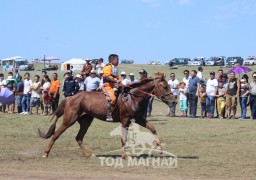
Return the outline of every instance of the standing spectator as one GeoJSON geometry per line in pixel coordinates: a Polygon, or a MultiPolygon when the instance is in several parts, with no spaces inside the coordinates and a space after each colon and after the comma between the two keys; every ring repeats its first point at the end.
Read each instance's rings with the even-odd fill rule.
{"type": "Polygon", "coordinates": [[[204,81],[205,79],[203,75],[203,69],[200,65],[200,67],[198,67],[198,71],[197,76],[199,79],[204,81]]]}
{"type": "Polygon", "coordinates": [[[121,81],[123,85],[126,85],[130,83],[130,81],[125,77],[127,77],[126,72],[122,71],[121,74],[121,81]]]}
{"type": "Polygon", "coordinates": [[[248,83],[249,78],[247,74],[243,74],[242,79],[245,79],[246,83],[248,83]]]}
{"type": "Polygon", "coordinates": [[[40,90],[41,85],[40,81],[39,83],[40,77],[37,75],[35,75],[34,78],[34,82],[30,88],[31,92],[30,110],[30,114],[32,114],[33,107],[37,108],[36,109],[36,113],[38,116],[38,112],[40,105],[40,96],[41,88],[40,90]]]}
{"type": "Polygon", "coordinates": [[[201,118],[205,118],[206,112],[206,88],[203,86],[200,87],[199,97],[199,101],[201,105],[201,118]]]}
{"type": "Polygon", "coordinates": [[[226,73],[225,72],[222,76],[223,87],[226,88],[228,83],[228,77],[226,73]]]}
{"type": "Polygon", "coordinates": [[[17,79],[18,82],[16,91],[16,95],[17,107],[18,113],[21,113],[22,111],[22,100],[24,89],[24,83],[22,82],[22,78],[20,75],[17,79]]]}
{"type": "Polygon", "coordinates": [[[222,78],[223,75],[223,71],[224,70],[220,69],[218,71],[218,80],[217,78],[218,82],[222,81],[223,76],[222,78]]]}
{"type": "MultiPolygon", "coordinates": [[[[7,84],[6,86],[11,92],[12,90],[12,92],[15,98],[15,94],[17,86],[14,82],[14,80],[13,76],[8,76],[7,81],[6,79],[7,84]]],[[[8,105],[8,113],[14,113],[15,101],[15,100],[9,104],[8,105]]]]}
{"type": "Polygon", "coordinates": [[[30,74],[28,73],[26,73],[24,77],[24,89],[22,101],[22,113],[19,114],[29,114],[30,107],[30,103],[31,95],[30,88],[32,85],[32,81],[30,79],[30,74]]]}
{"type": "Polygon", "coordinates": [[[86,91],[91,92],[98,90],[99,90],[101,81],[96,75],[96,72],[93,70],[92,70],[89,77],[88,76],[84,82],[86,89],[86,91]]]}
{"type": "MultiPolygon", "coordinates": [[[[148,102],[147,111],[147,115],[146,113],[145,117],[150,117],[152,112],[152,106],[154,98],[153,96],[149,98],[148,102]]],[[[146,70],[142,69],[139,71],[140,76],[140,80],[142,80],[146,78],[147,78],[148,74],[146,70]]]]}
{"type": "MultiPolygon", "coordinates": [[[[5,86],[6,86],[6,81],[4,79],[4,74],[2,73],[0,73],[0,89],[5,86]]],[[[0,112],[5,112],[6,106],[4,103],[3,105],[0,101],[0,112]]]]}
{"type": "MultiPolygon", "coordinates": [[[[191,78],[189,75],[189,71],[188,70],[184,70],[183,75],[184,73],[183,82],[186,84],[186,88],[188,88],[189,82],[190,77],[191,78]]],[[[186,95],[188,99],[188,94],[188,92],[186,95]]],[[[186,111],[186,118],[187,116],[187,109],[186,111]]],[[[188,100],[187,101],[187,108],[188,106],[188,100]]]]}
{"type": "Polygon", "coordinates": [[[187,106],[187,94],[186,96],[187,91],[186,84],[183,82],[182,82],[178,85],[180,85],[179,92],[180,108],[181,113],[181,117],[185,117],[186,116],[187,106]]]}
{"type": "Polygon", "coordinates": [[[241,115],[240,119],[242,120],[246,119],[246,113],[247,111],[246,107],[248,99],[248,94],[250,93],[249,88],[249,86],[245,78],[243,79],[241,79],[240,95],[239,100],[241,108],[241,115]]]}
{"type": "Polygon", "coordinates": [[[98,75],[99,75],[103,68],[104,66],[105,68],[105,64],[103,62],[103,58],[99,58],[98,63],[96,66],[96,70],[98,75]]]}
{"type": "Polygon", "coordinates": [[[18,77],[20,77],[18,70],[18,68],[15,68],[15,72],[14,79],[16,79],[17,81],[18,77]]]}
{"type": "MultiPolygon", "coordinates": [[[[171,79],[168,81],[168,85],[169,85],[173,94],[175,98],[175,100],[177,100],[178,92],[179,81],[175,78],[175,74],[173,73],[171,73],[170,76],[171,79]]],[[[176,105],[176,103],[173,107],[169,107],[169,114],[167,115],[174,117],[175,117],[176,105]]]]}
{"type": "Polygon", "coordinates": [[[79,86],[75,79],[73,77],[71,73],[71,71],[68,71],[64,74],[68,76],[67,77],[64,82],[63,91],[64,98],[65,97],[67,97],[75,95],[78,91],[79,90],[79,86]]]}
{"type": "Polygon", "coordinates": [[[216,96],[217,100],[217,105],[218,109],[217,109],[219,117],[222,119],[224,118],[225,114],[225,89],[223,85],[223,82],[221,81],[219,81],[218,91],[216,96]]]}
{"type": "Polygon", "coordinates": [[[71,66],[70,70],[72,73],[73,75],[74,73],[74,68],[75,67],[71,66]]]}
{"type": "Polygon", "coordinates": [[[189,81],[188,92],[189,102],[190,116],[191,118],[195,118],[196,117],[197,109],[198,97],[200,85],[200,80],[197,76],[197,72],[194,70],[192,70],[191,73],[191,79],[189,81]]]}
{"type": "Polygon", "coordinates": [[[254,81],[250,82],[249,88],[250,94],[250,98],[249,103],[251,111],[251,118],[249,119],[256,119],[256,72],[254,72],[252,76],[253,76],[253,80],[254,81]]]}
{"type": "MultiPolygon", "coordinates": [[[[42,70],[42,77],[43,77],[41,81],[41,86],[43,86],[45,82],[44,79],[44,78],[47,74],[47,71],[46,70],[42,70]]],[[[50,78],[49,81],[50,82],[51,82],[50,78]]]]}
{"type": "Polygon", "coordinates": [[[78,92],[83,92],[85,90],[85,86],[83,81],[82,80],[82,76],[79,74],[76,75],[76,80],[79,86],[79,88],[78,92]]]}
{"type": "Polygon", "coordinates": [[[44,78],[44,85],[41,87],[42,95],[43,104],[42,115],[47,115],[51,112],[49,112],[50,108],[49,108],[47,104],[46,106],[46,102],[49,95],[50,85],[50,79],[48,75],[45,75],[44,78]],[[47,109],[44,108],[47,107],[47,109]]]}
{"type": "Polygon", "coordinates": [[[91,66],[90,59],[88,58],[86,58],[85,62],[86,60],[86,62],[83,67],[81,73],[84,79],[86,79],[86,77],[88,77],[92,69],[92,64],[91,66]]]}
{"type": "Polygon", "coordinates": [[[54,79],[51,81],[50,90],[50,95],[52,99],[53,103],[52,101],[52,113],[55,112],[58,107],[59,99],[60,97],[59,92],[61,85],[60,81],[58,79],[58,75],[57,73],[53,73],[52,78],[54,79]]]}
{"type": "Polygon", "coordinates": [[[234,119],[236,114],[237,98],[239,97],[240,87],[240,82],[235,76],[235,72],[231,72],[230,75],[230,76],[226,89],[225,96],[226,94],[226,99],[227,115],[228,119],[231,119],[232,115],[231,116],[231,111],[232,109],[234,119]]]}
{"type": "Polygon", "coordinates": [[[216,78],[215,80],[215,73],[216,72],[212,71],[210,73],[210,79],[208,79],[206,87],[206,92],[207,96],[206,101],[206,105],[208,116],[209,118],[213,118],[214,117],[215,101],[215,97],[217,93],[218,87],[218,82],[216,78]]]}
{"type": "Polygon", "coordinates": [[[129,75],[130,81],[129,79],[130,83],[137,82],[139,81],[135,79],[134,73],[130,73],[129,75]]]}

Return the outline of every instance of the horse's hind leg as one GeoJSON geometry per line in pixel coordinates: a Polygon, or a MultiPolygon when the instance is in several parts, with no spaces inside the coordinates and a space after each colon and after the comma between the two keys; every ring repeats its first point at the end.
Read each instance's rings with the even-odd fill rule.
{"type": "Polygon", "coordinates": [[[80,125],[80,128],[78,133],[76,137],[76,141],[77,141],[83,153],[86,157],[94,156],[95,155],[91,153],[84,147],[83,143],[83,139],[85,135],[86,134],[88,129],[92,122],[94,117],[90,116],[86,114],[79,117],[78,121],[80,125]]]}
{"type": "Polygon", "coordinates": [[[45,155],[44,153],[43,157],[48,157],[50,151],[52,147],[55,142],[64,131],[71,126],[76,122],[78,116],[77,112],[74,112],[74,114],[70,114],[66,116],[64,115],[63,121],[61,125],[58,129],[54,134],[49,144],[48,145],[47,149],[45,151],[45,155]],[[73,118],[72,116],[73,115],[73,118]]]}
{"type": "Polygon", "coordinates": [[[160,144],[160,139],[159,139],[155,128],[152,124],[145,120],[143,121],[139,120],[135,122],[140,125],[141,125],[141,126],[146,128],[151,131],[152,134],[154,135],[157,146],[158,151],[159,150],[162,150],[161,143],[160,144]]]}

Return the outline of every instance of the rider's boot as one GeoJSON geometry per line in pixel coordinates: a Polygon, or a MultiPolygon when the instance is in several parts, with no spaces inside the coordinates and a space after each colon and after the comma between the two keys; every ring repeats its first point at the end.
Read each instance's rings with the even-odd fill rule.
{"type": "Polygon", "coordinates": [[[111,101],[108,101],[107,106],[107,116],[106,121],[113,121],[113,119],[111,113],[111,101]]]}

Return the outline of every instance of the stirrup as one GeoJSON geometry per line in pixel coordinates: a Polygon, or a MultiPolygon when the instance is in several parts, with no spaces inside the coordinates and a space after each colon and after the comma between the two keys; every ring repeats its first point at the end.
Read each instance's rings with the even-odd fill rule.
{"type": "Polygon", "coordinates": [[[106,121],[110,121],[109,122],[113,121],[113,120],[112,116],[107,116],[106,121]]]}

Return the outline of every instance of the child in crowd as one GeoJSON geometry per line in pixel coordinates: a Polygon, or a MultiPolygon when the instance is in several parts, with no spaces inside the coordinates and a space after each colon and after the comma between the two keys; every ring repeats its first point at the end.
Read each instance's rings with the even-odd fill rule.
{"type": "Polygon", "coordinates": [[[178,85],[180,86],[179,91],[180,108],[181,113],[181,117],[185,117],[186,116],[187,106],[187,97],[186,93],[187,95],[187,90],[185,82],[182,82],[178,85]]]}
{"type": "Polygon", "coordinates": [[[221,81],[219,81],[219,85],[216,97],[217,99],[217,107],[218,113],[220,118],[222,119],[224,118],[225,104],[225,97],[224,99],[225,93],[225,89],[223,85],[223,82],[221,81]]]}
{"type": "Polygon", "coordinates": [[[43,115],[45,116],[50,115],[50,110],[52,103],[53,99],[52,98],[47,91],[43,91],[43,96],[42,94],[43,98],[43,105],[44,111],[43,115]]]}
{"type": "Polygon", "coordinates": [[[201,118],[204,118],[206,114],[206,90],[205,86],[203,86],[201,85],[199,93],[199,100],[201,101],[199,101],[201,104],[201,118]]]}
{"type": "Polygon", "coordinates": [[[249,86],[245,78],[243,78],[242,80],[241,78],[241,83],[240,94],[239,92],[240,96],[239,98],[241,109],[241,118],[239,119],[244,120],[246,117],[246,106],[248,98],[249,90],[249,86]]]}

